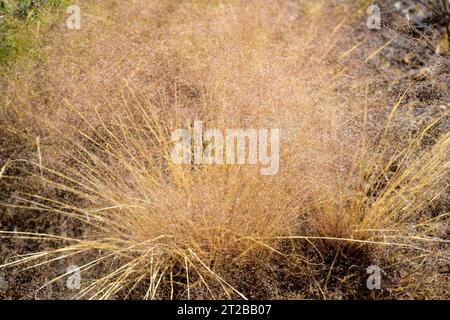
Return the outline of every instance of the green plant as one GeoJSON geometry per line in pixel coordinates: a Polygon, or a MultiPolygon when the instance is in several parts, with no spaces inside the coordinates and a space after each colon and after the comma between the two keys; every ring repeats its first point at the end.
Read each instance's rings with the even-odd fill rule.
{"type": "Polygon", "coordinates": [[[36,34],[36,30],[42,30],[46,24],[50,24],[55,14],[71,2],[68,0],[19,0],[15,1],[1,0],[0,5],[0,65],[11,64],[17,56],[24,55],[31,53],[37,49],[39,45],[39,34],[36,34]]]}

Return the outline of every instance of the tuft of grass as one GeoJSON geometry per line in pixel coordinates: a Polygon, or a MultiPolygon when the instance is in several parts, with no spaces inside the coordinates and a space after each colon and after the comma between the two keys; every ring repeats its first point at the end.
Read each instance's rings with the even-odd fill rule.
{"type": "MultiPolygon", "coordinates": [[[[412,126],[405,114],[418,102],[401,91],[399,97],[386,89],[391,87],[366,68],[367,56],[374,60],[381,49],[361,50],[348,35],[354,25],[342,19],[331,19],[328,6],[309,6],[293,15],[287,3],[276,1],[177,1],[133,1],[133,6],[106,1],[86,8],[82,29],[69,40],[63,34],[53,40],[45,70],[37,76],[46,80],[37,87],[34,75],[10,80],[8,115],[15,120],[5,127],[15,136],[23,133],[35,150],[32,156],[12,159],[2,166],[1,182],[16,189],[2,197],[1,206],[14,220],[26,212],[36,224],[18,231],[0,230],[2,239],[26,241],[22,248],[12,245],[0,269],[38,277],[25,297],[38,297],[50,287],[58,298],[123,299],[377,298],[446,297],[447,275],[437,269],[448,264],[447,211],[433,209],[448,203],[450,134],[447,127],[438,135],[433,130],[449,121],[447,109],[405,132],[400,128],[412,126]],[[208,128],[281,128],[280,172],[274,177],[260,177],[258,166],[175,166],[170,159],[171,132],[178,128],[190,128],[193,120],[202,120],[208,128]],[[380,292],[371,292],[366,287],[366,267],[377,263],[388,276],[380,292]],[[65,286],[68,265],[78,265],[82,276],[80,291],[70,292],[65,286]],[[53,232],[41,226],[42,220],[59,227],[53,232]],[[25,174],[19,177],[10,169],[19,166],[25,174]]],[[[411,85],[415,80],[401,79],[411,85]]]]}

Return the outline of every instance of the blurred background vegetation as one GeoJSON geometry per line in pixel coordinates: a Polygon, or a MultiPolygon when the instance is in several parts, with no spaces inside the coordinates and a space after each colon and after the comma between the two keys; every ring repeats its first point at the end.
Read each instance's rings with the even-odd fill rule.
{"type": "Polygon", "coordinates": [[[4,66],[12,63],[18,55],[33,55],[40,42],[40,33],[47,28],[54,17],[54,13],[61,10],[70,4],[71,0],[0,0],[0,66],[4,66]]]}

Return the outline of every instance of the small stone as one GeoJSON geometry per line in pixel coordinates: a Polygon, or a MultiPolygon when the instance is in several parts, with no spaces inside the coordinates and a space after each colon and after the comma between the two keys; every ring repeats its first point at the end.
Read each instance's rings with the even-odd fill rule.
{"type": "Polygon", "coordinates": [[[412,63],[415,57],[414,54],[409,53],[407,54],[403,57],[403,61],[404,63],[409,65],[410,64],[412,63]]]}
{"type": "Polygon", "coordinates": [[[426,67],[419,69],[414,75],[414,79],[417,80],[422,80],[428,77],[431,73],[431,68],[427,67],[426,67]]]}

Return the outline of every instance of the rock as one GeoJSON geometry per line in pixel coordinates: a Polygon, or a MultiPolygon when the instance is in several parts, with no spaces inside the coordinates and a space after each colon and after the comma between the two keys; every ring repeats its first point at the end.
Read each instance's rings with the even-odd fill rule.
{"type": "Polygon", "coordinates": [[[414,80],[423,80],[427,78],[428,76],[432,74],[431,68],[427,67],[426,67],[419,69],[413,76],[414,80]]]}

